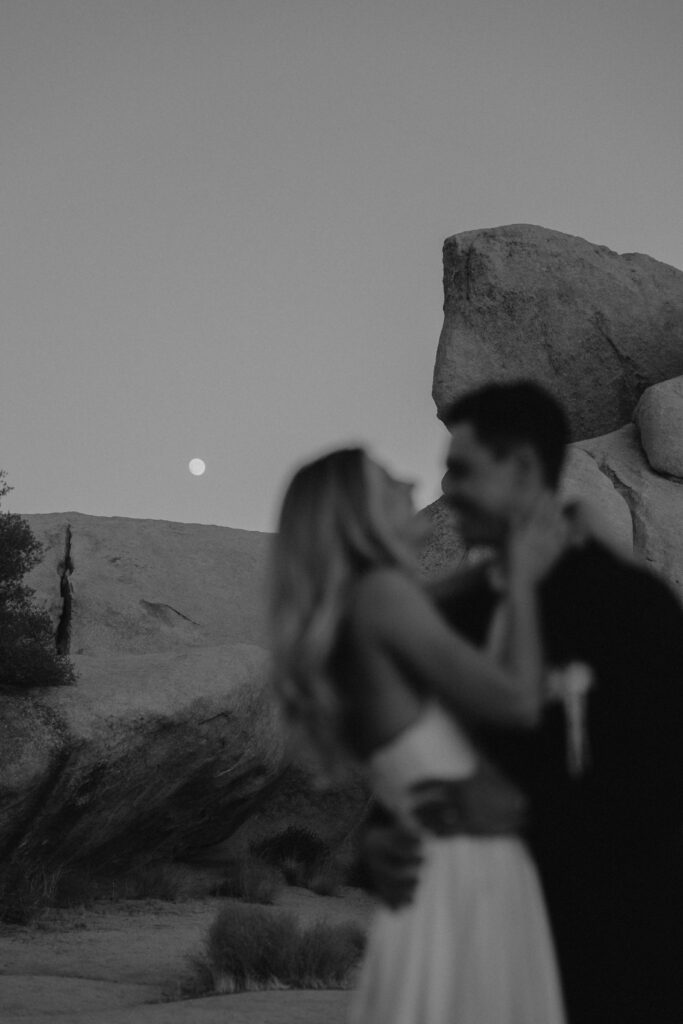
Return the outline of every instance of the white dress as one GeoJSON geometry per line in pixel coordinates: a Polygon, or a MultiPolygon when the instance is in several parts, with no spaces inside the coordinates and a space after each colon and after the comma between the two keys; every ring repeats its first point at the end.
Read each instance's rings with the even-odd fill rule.
{"type": "MultiPolygon", "coordinates": [[[[522,841],[515,836],[437,838],[424,831],[423,860],[413,903],[396,911],[381,907],[376,911],[356,991],[352,999],[349,1024],[565,1024],[560,987],[550,931],[535,867],[522,841]]],[[[473,773],[477,756],[465,735],[439,705],[429,702],[413,724],[372,756],[369,763],[373,790],[378,799],[402,819],[418,827],[411,813],[410,787],[419,780],[463,778],[473,773]]]]}

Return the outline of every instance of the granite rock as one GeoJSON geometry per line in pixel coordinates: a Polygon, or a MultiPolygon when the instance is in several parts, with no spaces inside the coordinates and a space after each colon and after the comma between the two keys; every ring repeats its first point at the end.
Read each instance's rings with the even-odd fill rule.
{"type": "Polygon", "coordinates": [[[683,272],[643,254],[620,254],[580,238],[541,227],[522,224],[470,231],[449,237],[444,244],[444,319],[434,369],[433,394],[440,417],[450,400],[488,381],[528,377],[546,385],[570,410],[573,440],[604,434],[628,423],[641,393],[652,384],[683,374],[683,272]]]}
{"type": "Polygon", "coordinates": [[[289,751],[270,683],[271,664],[266,642],[264,589],[269,540],[267,535],[212,526],[67,514],[26,516],[46,552],[42,563],[26,578],[38,601],[47,608],[77,671],[76,686],[0,694],[0,862],[11,858],[61,864],[84,859],[102,868],[123,867],[139,859],[186,857],[228,839],[267,800],[277,800],[279,787],[290,794],[298,787],[291,824],[315,810],[330,839],[339,841],[354,824],[368,794],[359,791],[336,805],[325,824],[325,807],[314,787],[312,776],[289,751]]]}
{"type": "Polygon", "coordinates": [[[628,503],[609,476],[601,470],[596,460],[577,443],[568,446],[565,465],[562,476],[560,494],[563,501],[570,502],[578,500],[586,503],[599,517],[606,536],[627,554],[633,553],[633,523],[628,503]]]}
{"type": "Polygon", "coordinates": [[[613,483],[628,505],[633,523],[633,541],[634,553],[667,580],[683,601],[683,544],[681,538],[681,524],[683,520],[683,483],[660,475],[651,468],[641,445],[636,425],[630,424],[604,436],[580,442],[576,445],[588,454],[596,463],[599,468],[613,483]]]}
{"type": "Polygon", "coordinates": [[[651,467],[657,472],[683,478],[683,375],[652,386],[644,392],[635,410],[634,419],[639,431],[641,443],[651,467]]]}

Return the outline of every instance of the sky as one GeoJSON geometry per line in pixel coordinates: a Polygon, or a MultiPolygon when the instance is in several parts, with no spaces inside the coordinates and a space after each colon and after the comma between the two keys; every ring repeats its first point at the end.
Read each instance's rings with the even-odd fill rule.
{"type": "Polygon", "coordinates": [[[66,511],[216,524],[265,531],[274,529],[282,487],[297,464],[333,446],[363,443],[392,470],[416,481],[421,506],[437,497],[446,435],[435,415],[430,384],[443,313],[441,249],[445,238],[461,231],[514,223],[541,224],[623,252],[643,252],[683,269],[683,4],[678,0],[203,0],[0,0],[0,465],[13,489],[2,508],[23,513],[66,511]],[[193,457],[207,463],[201,477],[187,470],[193,457]]]}

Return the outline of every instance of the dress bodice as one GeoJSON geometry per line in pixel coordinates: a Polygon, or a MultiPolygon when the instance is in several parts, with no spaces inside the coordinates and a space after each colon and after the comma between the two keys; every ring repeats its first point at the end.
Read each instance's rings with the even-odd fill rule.
{"type": "Polygon", "coordinates": [[[475,749],[465,733],[441,705],[434,701],[429,701],[424,706],[416,720],[391,741],[376,750],[371,756],[368,763],[371,785],[377,799],[402,819],[413,825],[417,824],[412,816],[413,796],[411,790],[416,783],[427,780],[454,780],[466,778],[474,773],[478,762],[475,749]]]}

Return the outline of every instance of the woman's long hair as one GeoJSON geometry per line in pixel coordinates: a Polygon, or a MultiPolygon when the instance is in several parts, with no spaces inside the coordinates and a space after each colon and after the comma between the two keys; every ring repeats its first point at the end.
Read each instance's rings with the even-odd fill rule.
{"type": "Polygon", "coordinates": [[[353,585],[366,570],[379,565],[410,565],[408,549],[392,531],[382,510],[387,494],[382,494],[381,471],[373,466],[362,448],[334,450],[299,469],[289,484],[282,503],[277,534],[274,540],[271,573],[271,623],[274,664],[274,683],[291,735],[314,752],[322,778],[330,783],[343,777],[352,754],[344,743],[344,710],[332,664],[342,625],[348,613],[353,585]]]}

